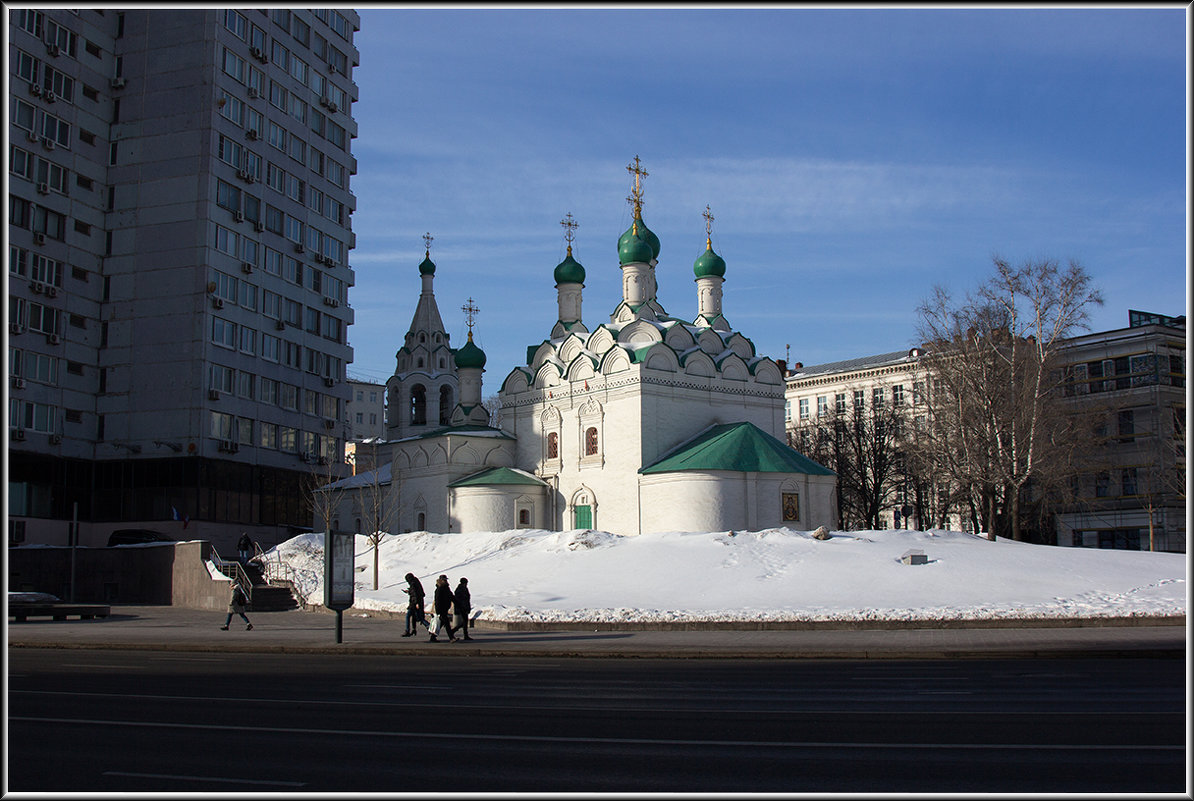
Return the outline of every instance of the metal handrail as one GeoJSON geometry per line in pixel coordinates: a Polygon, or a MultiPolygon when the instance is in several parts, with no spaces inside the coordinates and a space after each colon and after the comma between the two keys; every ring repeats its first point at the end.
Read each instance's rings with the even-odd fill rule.
{"type": "Polygon", "coordinates": [[[255,542],[255,558],[263,567],[263,572],[268,583],[281,582],[287,583],[300,606],[306,606],[306,599],[300,588],[297,572],[287,563],[281,559],[280,555],[275,551],[272,558],[261,550],[260,546],[255,542]]]}
{"type": "Polygon", "coordinates": [[[252,599],[252,583],[239,561],[222,559],[213,544],[211,550],[211,560],[218,570],[232,580],[240,583],[250,603],[252,599]],[[226,570],[232,570],[231,575],[226,570]]]}

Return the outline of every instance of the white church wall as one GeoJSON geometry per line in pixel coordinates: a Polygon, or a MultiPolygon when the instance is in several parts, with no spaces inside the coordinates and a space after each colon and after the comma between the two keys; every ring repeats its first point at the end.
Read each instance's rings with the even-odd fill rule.
{"type": "Polygon", "coordinates": [[[458,486],[450,490],[449,501],[451,512],[452,531],[468,532],[475,531],[504,531],[520,527],[517,512],[523,508],[529,512],[530,524],[521,527],[542,528],[547,505],[546,488],[523,485],[458,486]]]}
{"type": "Polygon", "coordinates": [[[641,476],[642,532],[756,530],[784,527],[800,530],[812,530],[822,525],[831,530],[837,526],[834,505],[833,477],[778,473],[741,473],[725,471],[687,471],[674,473],[654,474],[641,476]],[[799,499],[799,517],[795,520],[783,520],[783,492],[795,492],[799,499]]]}
{"type": "Polygon", "coordinates": [[[682,472],[641,476],[642,531],[646,533],[675,531],[684,532],[723,531],[746,526],[739,520],[743,504],[742,482],[728,482],[711,473],[682,472]]]}

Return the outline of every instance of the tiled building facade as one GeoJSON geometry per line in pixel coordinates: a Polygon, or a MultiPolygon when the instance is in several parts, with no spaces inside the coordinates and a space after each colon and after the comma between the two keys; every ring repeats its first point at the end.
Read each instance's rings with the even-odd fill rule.
{"type": "Polygon", "coordinates": [[[310,523],[304,485],[321,461],[342,462],[348,385],[351,268],[352,156],[356,13],[348,9],[92,9],[9,9],[10,98],[9,435],[9,539],[65,544],[69,519],[78,514],[80,545],[102,544],[112,528],[142,526],[222,544],[247,529],[267,545],[310,523]]]}

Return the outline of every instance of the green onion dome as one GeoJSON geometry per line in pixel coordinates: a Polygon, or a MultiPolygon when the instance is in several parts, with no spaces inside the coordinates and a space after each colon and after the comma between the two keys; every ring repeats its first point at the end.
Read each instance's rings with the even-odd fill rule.
{"type": "Polygon", "coordinates": [[[661,244],[659,239],[655,233],[650,230],[640,216],[636,220],[640,233],[646,240],[650,246],[652,251],[652,258],[657,260],[661,249],[661,244]]]}
{"type": "Polygon", "coordinates": [[[419,264],[419,271],[421,275],[434,275],[437,266],[430,260],[428,251],[424,260],[419,264]]]}
{"type": "Polygon", "coordinates": [[[649,242],[639,229],[637,219],[628,231],[623,234],[618,243],[619,264],[624,265],[634,263],[649,263],[654,257],[654,252],[649,242]]]}
{"type": "Polygon", "coordinates": [[[574,259],[570,245],[569,244],[566,258],[554,269],[554,278],[557,285],[570,283],[583,284],[585,277],[585,271],[582,265],[574,259]]]}
{"type": "Polygon", "coordinates": [[[455,363],[458,369],[471,368],[483,368],[486,362],[486,356],[484,352],[473,343],[472,334],[470,330],[467,343],[461,348],[455,352],[455,363]]]}
{"type": "Polygon", "coordinates": [[[726,262],[711,249],[711,240],[707,239],[707,250],[695,260],[693,270],[697,278],[712,276],[720,277],[724,277],[726,266],[726,262]]]}

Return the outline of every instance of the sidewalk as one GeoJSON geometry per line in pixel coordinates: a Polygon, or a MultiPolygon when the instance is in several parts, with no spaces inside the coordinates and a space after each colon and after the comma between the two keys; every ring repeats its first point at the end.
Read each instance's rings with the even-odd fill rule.
{"type": "Polygon", "coordinates": [[[109,618],[88,620],[32,618],[19,624],[8,620],[8,647],[299,653],[403,654],[466,656],[696,658],[902,659],[1052,657],[1152,657],[1185,658],[1186,621],[1129,621],[1131,625],[1044,625],[1038,620],[1021,627],[883,628],[881,623],[865,624],[874,627],[802,630],[634,630],[602,629],[577,624],[568,630],[517,631],[481,625],[471,631],[473,642],[429,642],[423,628],[416,637],[402,638],[403,620],[352,610],[343,613],[340,644],[336,642],[336,614],[326,611],[249,612],[255,630],[247,632],[237,616],[228,632],[220,630],[227,612],[191,610],[167,606],[113,606],[109,618]]]}

